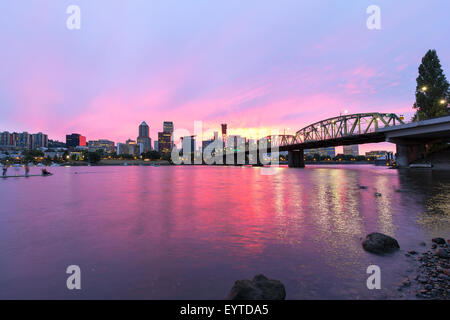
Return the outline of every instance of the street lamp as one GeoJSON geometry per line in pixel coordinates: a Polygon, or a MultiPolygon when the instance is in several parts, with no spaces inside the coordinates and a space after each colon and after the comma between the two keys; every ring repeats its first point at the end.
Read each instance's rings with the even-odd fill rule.
{"type": "Polygon", "coordinates": [[[420,89],[424,92],[425,92],[429,89],[425,86],[424,86],[420,89]]]}
{"type": "Polygon", "coordinates": [[[441,105],[446,104],[447,101],[445,99],[441,99],[440,102],[440,104],[443,104],[441,105]]]}

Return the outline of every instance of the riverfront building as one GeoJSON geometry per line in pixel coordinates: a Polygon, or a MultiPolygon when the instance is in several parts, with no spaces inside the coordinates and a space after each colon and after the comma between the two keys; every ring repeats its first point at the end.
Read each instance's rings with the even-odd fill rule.
{"type": "Polygon", "coordinates": [[[359,145],[346,145],[348,146],[343,146],[343,149],[344,155],[359,156],[359,145]]]}
{"type": "Polygon", "coordinates": [[[88,142],[88,150],[91,152],[95,152],[100,150],[104,152],[103,153],[107,154],[108,153],[114,153],[115,149],[115,142],[103,139],[102,139],[100,140],[93,140],[88,142]]]}
{"type": "Polygon", "coordinates": [[[388,151],[384,151],[379,150],[375,151],[370,151],[365,153],[365,156],[368,158],[372,158],[376,159],[382,157],[386,157],[388,155],[388,151]]]}
{"type": "Polygon", "coordinates": [[[18,150],[37,149],[48,148],[48,136],[41,132],[34,134],[30,134],[26,132],[19,133],[15,132],[11,133],[6,131],[1,133],[0,134],[0,148],[7,150],[18,150]]]}
{"type": "Polygon", "coordinates": [[[330,158],[334,158],[335,156],[335,147],[328,147],[324,148],[308,149],[306,149],[304,151],[304,156],[307,157],[314,157],[314,155],[319,154],[322,158],[322,156],[325,157],[329,156],[330,158]]]}

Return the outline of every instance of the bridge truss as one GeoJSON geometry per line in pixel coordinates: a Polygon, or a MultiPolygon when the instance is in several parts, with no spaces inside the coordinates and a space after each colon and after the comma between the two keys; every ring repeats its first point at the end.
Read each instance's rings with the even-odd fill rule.
{"type": "Polygon", "coordinates": [[[342,139],[354,136],[363,136],[376,132],[378,128],[384,128],[404,124],[403,120],[395,114],[391,113],[363,113],[359,114],[342,115],[317,122],[297,131],[295,135],[274,135],[263,138],[269,143],[271,147],[280,147],[301,144],[311,142],[342,139]]]}

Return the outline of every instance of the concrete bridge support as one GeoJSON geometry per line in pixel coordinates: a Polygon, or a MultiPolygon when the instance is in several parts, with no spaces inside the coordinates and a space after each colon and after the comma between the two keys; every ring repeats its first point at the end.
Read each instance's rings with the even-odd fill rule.
{"type": "Polygon", "coordinates": [[[399,167],[407,167],[413,162],[424,158],[426,149],[424,144],[412,144],[396,143],[396,149],[397,157],[396,162],[399,167]]]}
{"type": "Polygon", "coordinates": [[[292,168],[303,168],[305,167],[304,158],[304,150],[302,149],[298,150],[290,151],[288,153],[288,166],[292,168]]]}

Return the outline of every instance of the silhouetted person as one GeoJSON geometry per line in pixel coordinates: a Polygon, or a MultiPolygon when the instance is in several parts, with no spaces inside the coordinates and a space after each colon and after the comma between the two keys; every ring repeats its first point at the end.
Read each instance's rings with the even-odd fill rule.
{"type": "Polygon", "coordinates": [[[28,164],[29,163],[25,164],[25,176],[28,176],[30,169],[28,164]]]}

